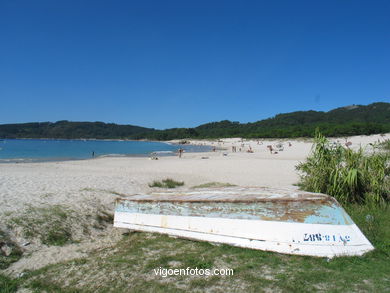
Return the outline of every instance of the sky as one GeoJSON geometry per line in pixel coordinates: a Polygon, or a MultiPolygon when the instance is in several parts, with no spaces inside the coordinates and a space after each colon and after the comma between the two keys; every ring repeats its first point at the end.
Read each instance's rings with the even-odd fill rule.
{"type": "Polygon", "coordinates": [[[0,0],[0,124],[42,121],[98,121],[137,125],[162,129],[176,127],[193,127],[208,122],[224,120],[252,122],[271,117],[279,113],[306,110],[328,111],[334,108],[354,104],[367,104],[380,101],[390,103],[390,1],[360,0],[294,1],[162,0],[151,1],[111,0],[102,1],[64,0],[0,0]]]}

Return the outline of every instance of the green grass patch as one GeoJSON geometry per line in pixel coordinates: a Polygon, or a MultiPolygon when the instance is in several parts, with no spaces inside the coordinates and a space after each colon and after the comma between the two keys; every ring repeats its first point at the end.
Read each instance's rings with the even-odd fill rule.
{"type": "Polygon", "coordinates": [[[29,207],[17,216],[7,218],[8,229],[13,231],[27,240],[37,243],[41,243],[50,246],[62,246],[67,244],[76,243],[83,239],[94,236],[93,231],[100,233],[108,226],[112,226],[113,222],[113,213],[107,210],[105,205],[94,205],[96,206],[87,213],[74,210],[61,205],[56,205],[45,207],[29,207]]]}
{"type": "Polygon", "coordinates": [[[204,188],[216,188],[227,187],[231,187],[238,186],[233,184],[228,183],[214,182],[209,182],[207,183],[206,183],[198,185],[192,187],[193,189],[204,188]]]}
{"type": "Polygon", "coordinates": [[[346,204],[344,207],[348,214],[352,217],[354,221],[359,227],[363,233],[372,243],[376,249],[374,253],[381,253],[390,258],[390,204],[372,205],[346,204]]]}
{"type": "Polygon", "coordinates": [[[17,292],[18,288],[18,281],[10,278],[2,274],[0,274],[0,293],[10,293],[17,292]]]}
{"type": "Polygon", "coordinates": [[[44,208],[30,207],[21,215],[10,219],[9,224],[12,228],[20,227],[25,238],[29,239],[38,238],[43,244],[50,245],[62,245],[73,242],[70,221],[77,221],[71,210],[59,205],[56,205],[44,208]]]}
{"type": "Polygon", "coordinates": [[[165,188],[175,188],[179,186],[183,186],[184,184],[184,182],[175,181],[175,180],[168,178],[161,181],[153,181],[152,183],[148,184],[148,186],[154,188],[152,187],[165,188]]]}

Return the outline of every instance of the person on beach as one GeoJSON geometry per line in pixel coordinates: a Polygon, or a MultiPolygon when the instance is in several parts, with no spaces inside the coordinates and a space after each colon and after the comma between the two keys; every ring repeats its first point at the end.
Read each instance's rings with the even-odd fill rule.
{"type": "Polygon", "coordinates": [[[180,147],[178,151],[179,153],[179,158],[183,157],[182,156],[182,154],[184,150],[181,148],[180,147]]]}
{"type": "Polygon", "coordinates": [[[95,152],[93,150],[92,152],[92,158],[96,157],[95,156],[95,152]]]}

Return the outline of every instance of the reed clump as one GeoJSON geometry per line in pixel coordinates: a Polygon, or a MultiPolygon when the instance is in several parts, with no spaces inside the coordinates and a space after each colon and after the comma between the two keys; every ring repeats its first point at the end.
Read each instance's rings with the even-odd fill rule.
{"type": "Polygon", "coordinates": [[[317,130],[312,152],[305,162],[301,163],[296,167],[301,173],[300,187],[308,191],[325,193],[333,196],[342,203],[374,203],[389,202],[390,198],[390,153],[385,150],[379,150],[378,146],[373,146],[373,151],[368,153],[364,152],[362,148],[356,151],[345,147],[337,143],[332,143],[317,130]]]}
{"type": "Polygon", "coordinates": [[[175,181],[175,180],[168,178],[161,181],[154,181],[151,183],[147,185],[152,188],[154,187],[163,188],[175,188],[179,186],[183,186],[184,184],[184,182],[175,181]]]}

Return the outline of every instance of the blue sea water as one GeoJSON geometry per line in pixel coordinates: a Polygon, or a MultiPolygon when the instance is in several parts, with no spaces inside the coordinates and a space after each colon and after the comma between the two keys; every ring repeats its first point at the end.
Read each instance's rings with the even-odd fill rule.
{"type": "Polygon", "coordinates": [[[179,145],[158,142],[136,141],[92,140],[65,140],[43,139],[5,139],[0,141],[0,162],[21,162],[66,160],[91,158],[94,151],[95,157],[104,156],[145,156],[153,152],[159,152],[160,155],[166,155],[173,154],[181,147],[187,152],[196,152],[209,151],[210,147],[205,146],[179,145]]]}

